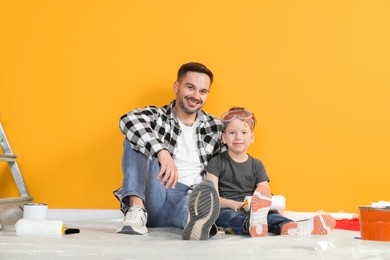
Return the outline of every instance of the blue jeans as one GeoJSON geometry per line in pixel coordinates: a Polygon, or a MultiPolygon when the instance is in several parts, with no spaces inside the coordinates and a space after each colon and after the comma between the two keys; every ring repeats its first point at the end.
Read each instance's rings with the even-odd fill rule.
{"type": "Polygon", "coordinates": [[[160,184],[160,180],[157,177],[160,167],[157,157],[150,159],[142,153],[133,150],[128,140],[124,140],[124,150],[122,160],[122,168],[124,176],[122,186],[121,202],[129,206],[129,196],[134,195],[140,198],[144,201],[145,206],[148,216],[147,226],[152,227],[172,227],[183,228],[187,225],[189,213],[188,206],[189,195],[188,194],[190,187],[177,182],[175,189],[170,188],[166,189],[165,186],[160,184]]]}
{"type": "MultiPolygon", "coordinates": [[[[224,228],[230,228],[238,235],[242,235],[249,234],[249,230],[245,230],[245,222],[248,216],[248,214],[243,210],[237,211],[237,212],[227,208],[222,208],[220,214],[216,222],[217,225],[224,228]]],[[[267,216],[268,227],[268,231],[277,235],[280,235],[281,229],[283,225],[293,221],[279,214],[277,211],[271,210],[267,216]]]]}

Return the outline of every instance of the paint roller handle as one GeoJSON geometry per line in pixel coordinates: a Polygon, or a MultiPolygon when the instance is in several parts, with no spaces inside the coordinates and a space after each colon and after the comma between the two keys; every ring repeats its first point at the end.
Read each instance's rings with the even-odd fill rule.
{"type": "Polygon", "coordinates": [[[80,233],[80,230],[76,228],[65,228],[64,233],[65,235],[69,234],[73,234],[80,233]]]}

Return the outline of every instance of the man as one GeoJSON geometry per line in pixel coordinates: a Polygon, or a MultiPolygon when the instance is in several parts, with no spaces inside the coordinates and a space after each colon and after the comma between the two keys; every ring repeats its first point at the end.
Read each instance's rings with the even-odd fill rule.
{"type": "Polygon", "coordinates": [[[121,209],[125,215],[124,222],[117,232],[128,234],[147,234],[147,227],[173,227],[184,228],[182,239],[204,240],[209,238],[209,233],[219,213],[219,206],[218,195],[212,183],[208,181],[202,182],[202,175],[209,160],[221,151],[222,122],[201,109],[207,99],[213,79],[213,73],[203,64],[192,62],[181,65],[173,88],[177,96],[170,104],[160,108],[153,106],[149,106],[142,109],[136,109],[122,116],[120,120],[120,128],[125,137],[122,164],[124,178],[122,188],[114,192],[121,203],[121,209]]]}

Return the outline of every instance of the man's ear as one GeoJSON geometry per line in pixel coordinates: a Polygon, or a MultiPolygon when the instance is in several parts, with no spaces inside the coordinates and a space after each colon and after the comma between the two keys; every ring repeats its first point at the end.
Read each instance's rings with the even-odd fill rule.
{"type": "Polygon", "coordinates": [[[177,94],[179,88],[179,84],[180,85],[178,81],[175,81],[173,87],[175,93],[177,94]]]}

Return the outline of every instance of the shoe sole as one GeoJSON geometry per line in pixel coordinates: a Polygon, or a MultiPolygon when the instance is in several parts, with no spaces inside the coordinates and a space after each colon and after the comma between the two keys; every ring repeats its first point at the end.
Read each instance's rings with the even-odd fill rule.
{"type": "Polygon", "coordinates": [[[317,215],[310,219],[305,221],[310,221],[305,225],[312,225],[312,230],[307,231],[308,234],[299,234],[298,231],[298,225],[300,225],[296,222],[291,222],[284,225],[283,226],[281,231],[281,235],[293,235],[297,234],[302,235],[326,235],[330,233],[330,231],[334,229],[336,225],[336,221],[335,220],[332,216],[328,215],[317,215]]]}
{"type": "Polygon", "coordinates": [[[213,183],[208,181],[204,181],[196,186],[192,192],[190,196],[189,201],[190,221],[183,231],[182,238],[184,240],[209,240],[209,232],[212,226],[218,218],[219,212],[219,197],[217,192],[214,187],[213,183]]]}
{"type": "Polygon", "coordinates": [[[332,230],[333,230],[336,224],[336,222],[334,218],[329,215],[318,215],[313,218],[313,230],[311,234],[314,235],[326,235],[332,230]]]}
{"type": "Polygon", "coordinates": [[[266,236],[268,232],[267,216],[272,203],[272,195],[270,190],[267,186],[263,185],[259,185],[253,194],[251,202],[251,206],[249,216],[249,226],[250,224],[249,231],[251,237],[255,237],[266,236]]]}
{"type": "Polygon", "coordinates": [[[146,231],[133,229],[131,226],[123,226],[123,228],[119,231],[116,233],[123,234],[138,235],[142,235],[147,233],[147,229],[146,231]]]}

